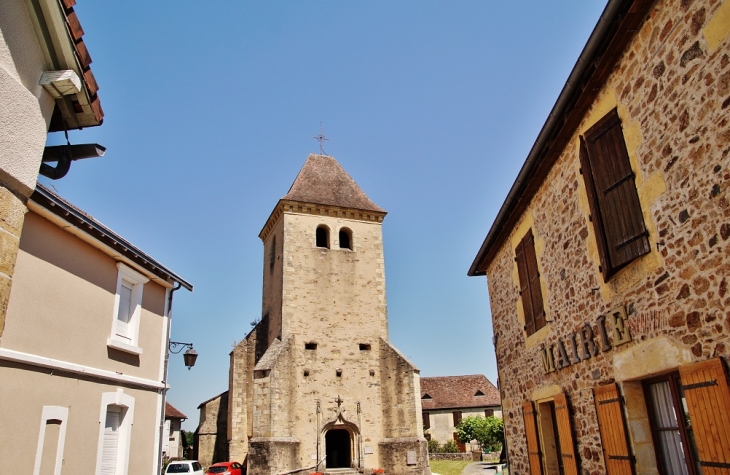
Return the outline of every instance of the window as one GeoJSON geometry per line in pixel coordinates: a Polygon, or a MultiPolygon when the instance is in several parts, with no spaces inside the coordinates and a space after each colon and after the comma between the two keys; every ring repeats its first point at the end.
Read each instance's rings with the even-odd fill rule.
{"type": "Polygon", "coordinates": [[[423,426],[424,430],[430,429],[430,415],[428,412],[424,412],[422,413],[423,421],[423,426]]]}
{"type": "Polygon", "coordinates": [[[581,171],[585,183],[600,259],[600,270],[605,280],[635,259],[651,251],[637,190],[635,184],[635,175],[632,170],[622,131],[620,118],[615,108],[592,126],[580,140],[580,155],[581,171]]]}
{"type": "Polygon", "coordinates": [[[142,354],[142,349],[138,347],[138,338],[141,313],[143,286],[149,279],[122,263],[117,263],[118,271],[118,276],[111,337],[107,341],[107,345],[118,350],[137,355],[142,354]]]}
{"type": "Polygon", "coordinates": [[[429,400],[433,398],[427,393],[425,393],[422,397],[423,400],[429,400]]]}
{"type": "Polygon", "coordinates": [[[457,426],[461,420],[462,418],[462,411],[453,411],[452,416],[453,414],[453,420],[454,426],[457,426]]]}
{"type": "Polygon", "coordinates": [[[329,244],[329,229],[323,225],[319,225],[316,230],[316,247],[325,248],[329,249],[330,245],[329,244]]]}
{"type": "Polygon", "coordinates": [[[480,390],[477,390],[475,394],[473,395],[476,396],[482,396],[486,395],[480,390]]]}
{"type": "Polygon", "coordinates": [[[339,247],[343,249],[348,249],[352,250],[352,238],[351,240],[352,233],[350,229],[346,228],[342,228],[339,232],[339,247]]]}
{"type": "Polygon", "coordinates": [[[702,471],[695,469],[697,460],[696,451],[692,442],[694,438],[689,421],[689,415],[685,409],[687,406],[678,372],[643,381],[643,384],[658,466],[661,474],[693,475],[702,471]]]}
{"type": "Polygon", "coordinates": [[[489,417],[493,417],[494,415],[494,410],[492,409],[485,409],[485,418],[489,417]]]}
{"type": "Polygon", "coordinates": [[[369,351],[371,350],[371,346],[370,344],[360,343],[359,346],[360,351],[369,351]]]}
{"type": "Polygon", "coordinates": [[[545,314],[543,303],[539,272],[538,269],[533,236],[532,229],[530,229],[517,246],[515,259],[517,263],[520,286],[520,293],[523,306],[525,322],[525,329],[528,337],[545,326],[546,322],[545,314]]]}
{"type": "Polygon", "coordinates": [[[97,453],[96,474],[103,475],[110,475],[127,474],[130,448],[132,423],[134,412],[134,398],[124,393],[121,388],[115,392],[103,393],[100,414],[99,427],[100,425],[97,453]]]}
{"type": "Polygon", "coordinates": [[[316,350],[317,348],[317,343],[313,342],[307,342],[309,343],[305,343],[305,350],[316,350]]]}
{"type": "Polygon", "coordinates": [[[69,410],[68,407],[53,406],[45,406],[43,407],[35,461],[34,473],[61,473],[62,466],[68,415],[69,410]]]}

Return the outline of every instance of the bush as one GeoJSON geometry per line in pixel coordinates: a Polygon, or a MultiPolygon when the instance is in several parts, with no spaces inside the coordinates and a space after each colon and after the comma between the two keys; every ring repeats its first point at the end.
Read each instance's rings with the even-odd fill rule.
{"type": "Polygon", "coordinates": [[[500,450],[503,443],[503,423],[502,419],[491,416],[485,419],[480,416],[475,417],[469,417],[462,419],[456,428],[457,437],[461,443],[467,443],[472,440],[476,440],[484,451],[490,452],[500,450]]]}
{"type": "Polygon", "coordinates": [[[428,440],[428,452],[431,453],[440,453],[441,451],[441,447],[438,441],[431,439],[433,440],[428,440]]]}
{"type": "Polygon", "coordinates": [[[453,440],[449,440],[442,446],[441,451],[443,453],[457,453],[459,452],[459,448],[457,442],[453,440]]]}

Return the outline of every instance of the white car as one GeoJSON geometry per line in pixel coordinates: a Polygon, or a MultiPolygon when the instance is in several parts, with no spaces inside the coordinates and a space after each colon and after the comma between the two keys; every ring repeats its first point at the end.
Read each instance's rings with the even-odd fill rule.
{"type": "Polygon", "coordinates": [[[196,460],[179,460],[177,461],[173,461],[169,463],[165,471],[165,474],[183,474],[200,475],[204,475],[203,469],[200,463],[196,460]]]}

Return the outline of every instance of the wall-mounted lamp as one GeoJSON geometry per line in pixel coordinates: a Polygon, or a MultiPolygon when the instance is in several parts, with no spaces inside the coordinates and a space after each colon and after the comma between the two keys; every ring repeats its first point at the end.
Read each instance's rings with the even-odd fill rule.
{"type": "Polygon", "coordinates": [[[174,354],[179,354],[183,349],[188,348],[186,352],[183,354],[184,362],[185,366],[190,370],[195,364],[196,360],[198,356],[197,351],[193,349],[193,343],[186,343],[170,341],[169,344],[169,351],[174,354]]]}

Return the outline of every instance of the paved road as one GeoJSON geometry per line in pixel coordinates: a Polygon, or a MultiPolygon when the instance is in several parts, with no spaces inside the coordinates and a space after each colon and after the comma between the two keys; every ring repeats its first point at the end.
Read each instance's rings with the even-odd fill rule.
{"type": "Polygon", "coordinates": [[[461,475],[494,475],[498,473],[497,468],[500,465],[486,462],[473,462],[465,467],[461,475]]]}

